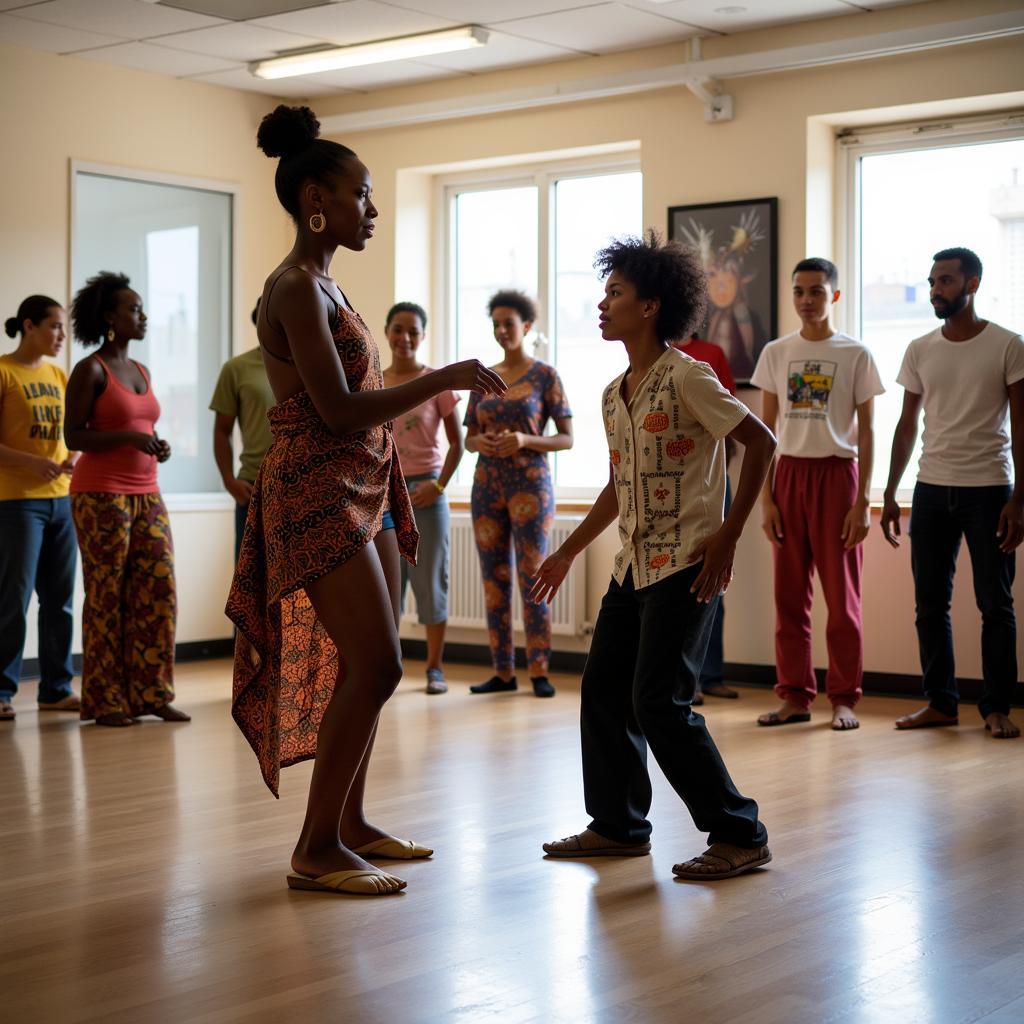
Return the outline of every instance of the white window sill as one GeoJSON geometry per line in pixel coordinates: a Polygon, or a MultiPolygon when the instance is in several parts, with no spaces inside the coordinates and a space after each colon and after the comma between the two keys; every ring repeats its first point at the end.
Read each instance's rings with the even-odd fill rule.
{"type": "Polygon", "coordinates": [[[169,512],[176,513],[193,513],[224,512],[233,510],[235,506],[235,500],[225,492],[198,492],[196,493],[163,493],[164,502],[169,512]]]}

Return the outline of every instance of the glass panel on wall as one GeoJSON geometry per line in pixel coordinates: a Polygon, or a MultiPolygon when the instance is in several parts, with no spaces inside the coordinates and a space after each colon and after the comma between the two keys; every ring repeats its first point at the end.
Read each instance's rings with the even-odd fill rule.
{"type": "MultiPolygon", "coordinates": [[[[148,320],[146,340],[133,343],[129,355],[149,368],[162,413],[156,430],[172,447],[172,458],[158,470],[163,493],[220,492],[221,482],[212,456],[212,414],[207,408],[218,373],[231,351],[232,195],[226,193],[79,171],[75,177],[72,288],[75,292],[95,273],[106,270],[128,274],[133,288],[142,296],[148,320]]],[[[76,343],[71,350],[73,363],[92,352],[76,343]]]]}
{"type": "MultiPolygon", "coordinates": [[[[927,279],[936,250],[963,245],[977,252],[985,268],[975,305],[980,316],[1018,332],[1024,332],[1024,139],[985,143],[914,149],[862,157],[860,169],[861,221],[860,225],[861,327],[863,340],[871,348],[888,391],[876,401],[876,456],[872,484],[879,492],[885,485],[889,464],[888,451],[903,402],[903,389],[895,381],[908,342],[940,326],[930,306],[927,279]]],[[[920,441],[901,484],[904,490],[913,486],[920,449],[920,441]]]]}
{"type": "Polygon", "coordinates": [[[553,360],[563,380],[574,415],[574,447],[556,455],[556,483],[561,487],[603,487],[607,480],[607,444],[600,408],[601,393],[606,385],[627,367],[622,343],[604,341],[599,333],[597,304],[603,296],[603,285],[593,267],[594,255],[613,238],[640,234],[642,227],[642,176],[640,171],[561,179],[555,185],[554,244],[553,360]]]}

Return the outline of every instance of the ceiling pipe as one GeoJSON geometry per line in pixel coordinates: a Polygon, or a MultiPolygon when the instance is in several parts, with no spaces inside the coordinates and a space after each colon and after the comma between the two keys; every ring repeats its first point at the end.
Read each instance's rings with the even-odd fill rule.
{"type": "Polygon", "coordinates": [[[699,57],[682,63],[510,90],[477,93],[426,102],[374,108],[321,118],[324,133],[336,134],[383,129],[582,102],[674,87],[684,86],[705,102],[708,120],[728,120],[731,114],[731,97],[715,90],[720,80],[886,57],[1024,34],[1024,9],[883,33],[707,60],[699,59],[700,41],[691,41],[691,58],[695,52],[699,57]],[[708,117],[708,105],[720,104],[722,116],[708,117]]]}

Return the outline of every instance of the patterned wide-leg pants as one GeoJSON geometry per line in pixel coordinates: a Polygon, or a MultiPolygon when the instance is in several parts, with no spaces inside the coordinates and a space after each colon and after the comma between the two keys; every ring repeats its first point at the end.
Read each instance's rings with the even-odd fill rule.
{"type": "Polygon", "coordinates": [[[176,603],[172,540],[168,514],[159,492],[146,494],[79,493],[72,495],[72,509],[82,558],[85,595],[83,622],[82,720],[89,720],[113,713],[135,716],[154,712],[172,702],[176,603]]]}
{"type": "Polygon", "coordinates": [[[545,676],[548,671],[551,643],[551,613],[548,604],[531,602],[528,598],[536,573],[547,554],[548,537],[555,513],[554,491],[546,460],[535,460],[527,467],[518,466],[510,459],[482,458],[478,460],[471,497],[474,533],[481,565],[492,662],[497,672],[514,668],[512,617],[512,550],[514,545],[517,575],[523,606],[528,668],[530,676],[545,676]]]}

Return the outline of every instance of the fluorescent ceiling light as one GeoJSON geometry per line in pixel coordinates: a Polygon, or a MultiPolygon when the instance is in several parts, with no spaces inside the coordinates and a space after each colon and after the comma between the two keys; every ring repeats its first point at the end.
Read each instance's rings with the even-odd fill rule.
{"type": "Polygon", "coordinates": [[[473,25],[453,29],[376,41],[369,43],[291,54],[250,64],[250,71],[258,77],[270,80],[314,74],[323,72],[445,53],[478,47],[487,43],[489,33],[481,27],[473,25]]]}

